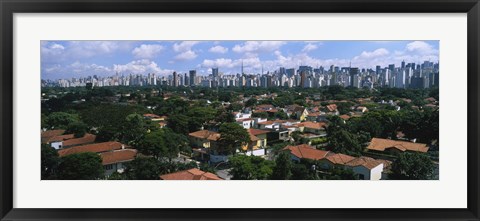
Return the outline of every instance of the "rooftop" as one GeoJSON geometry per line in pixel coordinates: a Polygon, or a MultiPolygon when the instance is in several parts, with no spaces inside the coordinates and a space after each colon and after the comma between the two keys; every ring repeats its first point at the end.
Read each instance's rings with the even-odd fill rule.
{"type": "Polygon", "coordinates": [[[384,151],[387,149],[394,148],[403,152],[406,151],[423,152],[423,153],[427,152],[429,148],[427,144],[419,143],[415,143],[406,141],[394,140],[378,138],[372,138],[372,139],[367,149],[372,150],[380,151],[384,151]]]}
{"type": "Polygon", "coordinates": [[[161,175],[160,178],[163,180],[222,180],[221,178],[214,174],[213,173],[205,172],[196,168],[195,168],[187,170],[181,171],[180,171],[173,173],[161,175]]]}

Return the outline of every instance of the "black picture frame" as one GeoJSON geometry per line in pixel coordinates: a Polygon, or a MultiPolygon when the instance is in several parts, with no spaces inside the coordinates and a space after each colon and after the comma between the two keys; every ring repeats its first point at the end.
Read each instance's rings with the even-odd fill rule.
{"type": "Polygon", "coordinates": [[[478,0],[335,0],[214,0],[86,0],[82,1],[52,0],[0,0],[1,25],[0,94],[1,113],[0,124],[0,172],[0,214],[1,220],[154,220],[224,220],[331,220],[381,220],[385,219],[400,220],[479,220],[479,185],[479,140],[478,131],[479,91],[480,82],[478,76],[480,72],[479,45],[480,5],[478,0]],[[13,96],[13,13],[113,13],[126,12],[137,13],[208,12],[215,13],[219,12],[242,13],[248,12],[259,13],[291,12],[304,13],[410,13],[416,12],[429,13],[468,13],[468,160],[468,209],[462,209],[19,209],[13,208],[13,126],[13,96]]]}

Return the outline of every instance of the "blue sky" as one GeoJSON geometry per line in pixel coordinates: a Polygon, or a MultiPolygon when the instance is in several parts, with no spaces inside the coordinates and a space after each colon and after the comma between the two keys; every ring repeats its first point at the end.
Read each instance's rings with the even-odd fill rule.
{"type": "Polygon", "coordinates": [[[351,61],[352,67],[373,68],[377,65],[386,66],[393,63],[399,65],[401,61],[418,63],[428,60],[438,63],[439,57],[439,41],[41,41],[41,79],[58,79],[96,75],[101,76],[110,76],[116,73],[127,75],[155,73],[159,75],[167,75],[175,71],[182,73],[195,68],[199,74],[208,75],[212,67],[218,67],[220,72],[227,74],[233,74],[240,73],[242,62],[246,73],[260,73],[263,65],[264,72],[276,70],[280,67],[292,68],[300,65],[321,66],[327,67],[331,65],[340,66],[348,66],[351,61]]]}

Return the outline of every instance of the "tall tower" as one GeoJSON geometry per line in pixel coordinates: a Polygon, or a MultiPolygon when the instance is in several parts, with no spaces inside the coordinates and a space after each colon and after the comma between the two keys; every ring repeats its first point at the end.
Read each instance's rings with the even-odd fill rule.
{"type": "Polygon", "coordinates": [[[177,87],[178,85],[177,73],[174,71],[173,74],[173,81],[172,86],[177,87]]]}

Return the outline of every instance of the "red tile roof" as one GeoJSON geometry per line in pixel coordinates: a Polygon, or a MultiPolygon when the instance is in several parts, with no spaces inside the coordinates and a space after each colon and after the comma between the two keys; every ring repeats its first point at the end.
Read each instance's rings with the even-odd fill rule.
{"type": "Polygon", "coordinates": [[[80,145],[94,143],[96,138],[96,135],[86,133],[83,137],[79,138],[75,138],[66,140],[63,142],[63,147],[67,147],[80,145]]]}
{"type": "Polygon", "coordinates": [[[213,141],[217,141],[220,137],[220,133],[218,133],[211,131],[205,130],[201,130],[199,131],[193,132],[189,134],[190,136],[202,139],[205,139],[213,141]]]}
{"type": "Polygon", "coordinates": [[[247,130],[249,131],[248,132],[251,134],[256,135],[254,136],[262,134],[266,134],[270,131],[257,129],[251,128],[247,130]]]}
{"type": "Polygon", "coordinates": [[[336,111],[337,109],[337,105],[335,104],[330,104],[326,106],[329,111],[332,112],[336,111]]]}
{"type": "Polygon", "coordinates": [[[126,162],[135,159],[136,153],[137,155],[137,150],[133,149],[122,149],[124,150],[119,150],[111,152],[106,152],[100,153],[100,155],[102,159],[102,164],[105,165],[122,162],[126,162]]]}
{"type": "Polygon", "coordinates": [[[60,135],[51,137],[45,140],[45,143],[50,143],[55,142],[64,141],[75,138],[74,135],[75,134],[66,134],[64,135],[60,135]]]}
{"type": "Polygon", "coordinates": [[[372,158],[363,156],[354,159],[350,161],[345,165],[353,167],[360,166],[362,166],[368,169],[372,169],[383,163],[382,161],[378,161],[372,158]]]}
{"type": "Polygon", "coordinates": [[[316,122],[307,121],[297,124],[297,126],[302,127],[314,129],[323,129],[326,125],[326,123],[324,122],[316,122]]]}
{"type": "Polygon", "coordinates": [[[303,145],[292,146],[288,146],[284,148],[284,150],[288,150],[295,156],[299,158],[303,158],[315,160],[319,160],[324,158],[331,152],[327,151],[314,149],[315,148],[311,146],[306,144],[301,144],[303,145]]]}
{"type": "Polygon", "coordinates": [[[394,148],[398,150],[403,152],[406,151],[423,152],[423,153],[427,152],[429,148],[426,144],[409,142],[405,141],[394,140],[378,138],[372,138],[372,139],[367,149],[372,150],[380,151],[384,151],[387,149],[394,148]]]}
{"type": "Polygon", "coordinates": [[[58,153],[60,157],[64,156],[77,153],[89,152],[93,152],[98,153],[105,152],[122,149],[122,144],[118,142],[102,142],[104,143],[99,143],[80,146],[77,146],[59,150],[58,153]]]}
{"type": "Polygon", "coordinates": [[[55,137],[61,135],[66,131],[64,130],[48,130],[46,131],[42,131],[41,133],[41,137],[42,143],[47,143],[50,138],[55,137]]]}
{"type": "Polygon", "coordinates": [[[355,159],[355,157],[343,154],[332,154],[328,156],[325,159],[333,163],[334,164],[346,165],[349,162],[355,159]]]}
{"type": "Polygon", "coordinates": [[[187,170],[181,171],[180,171],[173,173],[161,175],[160,178],[163,180],[222,180],[221,178],[214,174],[213,173],[205,172],[196,168],[195,168],[187,170]]]}

